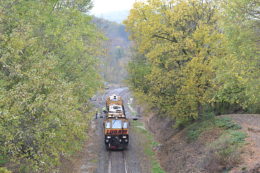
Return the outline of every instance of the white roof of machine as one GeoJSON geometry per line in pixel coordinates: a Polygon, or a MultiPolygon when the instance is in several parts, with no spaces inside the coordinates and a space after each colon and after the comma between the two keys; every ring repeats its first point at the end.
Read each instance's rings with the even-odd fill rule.
{"type": "Polygon", "coordinates": [[[109,112],[113,112],[122,111],[123,109],[121,105],[112,104],[114,105],[110,105],[109,108],[109,112]]]}
{"type": "Polygon", "coordinates": [[[110,100],[118,101],[120,98],[120,96],[118,96],[115,94],[114,94],[110,96],[109,97],[110,100]]]}

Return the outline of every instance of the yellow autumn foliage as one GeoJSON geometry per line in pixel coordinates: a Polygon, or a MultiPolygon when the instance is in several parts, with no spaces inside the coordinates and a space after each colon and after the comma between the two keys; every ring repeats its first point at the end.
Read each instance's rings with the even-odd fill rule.
{"type": "Polygon", "coordinates": [[[248,45],[254,47],[255,43],[246,38],[251,31],[241,33],[246,22],[241,21],[241,26],[232,23],[228,9],[223,6],[223,1],[215,1],[207,0],[203,1],[195,0],[149,0],[145,2],[136,2],[128,18],[125,22],[127,29],[130,33],[130,38],[134,41],[138,56],[138,58],[134,58],[129,67],[130,76],[130,82],[141,83],[136,80],[131,79],[131,75],[137,75],[141,70],[131,70],[135,63],[137,67],[145,66],[146,71],[142,71],[143,77],[139,77],[145,82],[133,88],[140,93],[145,85],[146,91],[142,94],[150,103],[162,113],[178,120],[189,120],[196,119],[209,110],[217,113],[221,113],[221,107],[231,107],[234,105],[240,109],[249,107],[251,103],[255,107],[259,101],[259,95],[256,94],[260,87],[254,91],[252,90],[256,84],[252,79],[259,74],[256,63],[256,54],[253,54],[248,45]],[[245,43],[234,35],[235,31],[244,39],[245,43]],[[250,62],[250,56],[253,61],[250,62]]]}
{"type": "Polygon", "coordinates": [[[181,117],[185,116],[197,118],[200,110],[201,105],[206,103],[210,100],[206,93],[211,86],[212,70],[211,65],[211,60],[215,58],[218,53],[218,47],[222,34],[216,30],[216,9],[208,2],[201,2],[193,0],[186,1],[176,0],[172,1],[152,0],[147,2],[140,2],[136,3],[130,15],[125,23],[129,32],[131,33],[131,37],[135,42],[137,48],[140,53],[145,55],[151,64],[151,72],[147,77],[150,82],[150,95],[153,103],[160,105],[160,109],[164,112],[170,114],[175,117],[181,117]]]}

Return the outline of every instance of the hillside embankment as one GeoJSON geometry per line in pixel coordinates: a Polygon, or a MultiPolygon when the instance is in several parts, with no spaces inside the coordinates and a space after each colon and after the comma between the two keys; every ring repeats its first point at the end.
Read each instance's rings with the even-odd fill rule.
{"type": "Polygon", "coordinates": [[[152,113],[145,113],[150,116],[145,117],[146,126],[154,135],[156,139],[160,144],[155,148],[159,162],[165,171],[171,173],[182,173],[186,172],[201,173],[217,173],[221,172],[240,173],[260,173],[260,114],[233,114],[207,118],[207,119],[195,122],[182,129],[178,129],[174,128],[174,121],[169,118],[161,117],[152,113]]]}

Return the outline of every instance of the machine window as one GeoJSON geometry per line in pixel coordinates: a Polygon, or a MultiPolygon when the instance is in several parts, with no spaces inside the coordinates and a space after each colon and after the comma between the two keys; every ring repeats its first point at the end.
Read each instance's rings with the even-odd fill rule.
{"type": "Polygon", "coordinates": [[[115,129],[122,128],[122,121],[120,120],[112,120],[112,129],[115,129]]]}
{"type": "Polygon", "coordinates": [[[110,122],[106,122],[105,127],[106,128],[110,128],[110,122]]]}
{"type": "Polygon", "coordinates": [[[124,129],[128,128],[128,123],[126,122],[123,123],[123,128],[126,128],[124,129]]]}

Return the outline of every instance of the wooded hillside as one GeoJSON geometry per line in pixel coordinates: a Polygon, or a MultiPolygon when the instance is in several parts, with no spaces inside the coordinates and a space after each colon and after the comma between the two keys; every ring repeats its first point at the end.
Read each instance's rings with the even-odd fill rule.
{"type": "Polygon", "coordinates": [[[100,67],[101,70],[105,80],[112,83],[122,83],[124,79],[125,80],[127,76],[127,72],[126,67],[130,59],[130,42],[128,39],[128,34],[125,30],[125,26],[114,22],[108,21],[104,19],[94,17],[93,21],[100,30],[106,35],[107,39],[104,45],[105,50],[106,48],[107,54],[101,58],[101,62],[100,67]]]}

